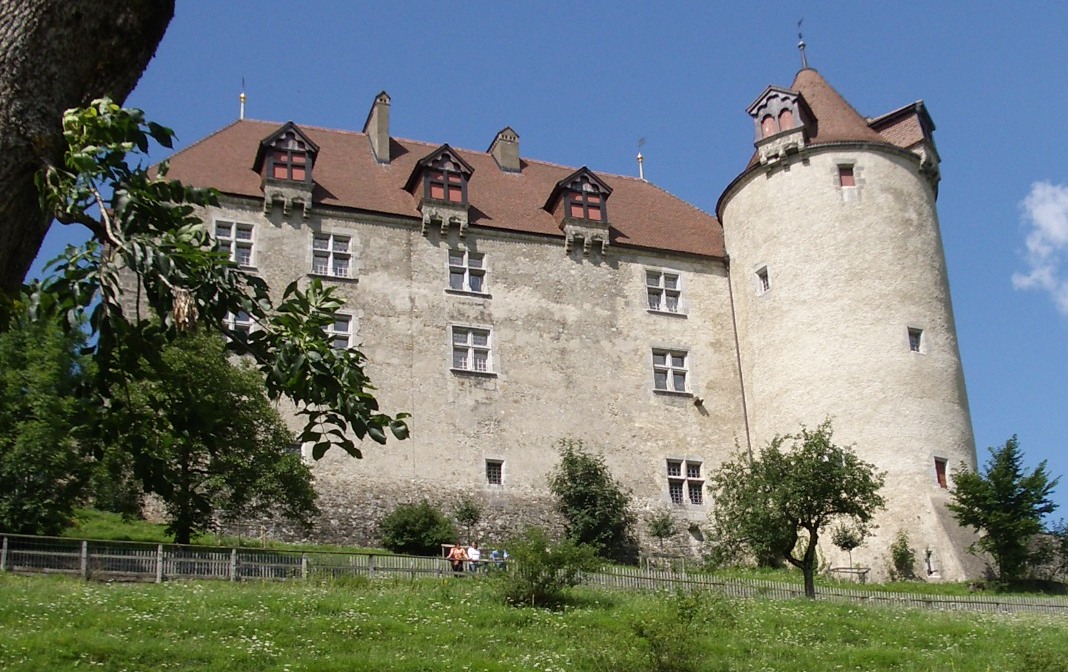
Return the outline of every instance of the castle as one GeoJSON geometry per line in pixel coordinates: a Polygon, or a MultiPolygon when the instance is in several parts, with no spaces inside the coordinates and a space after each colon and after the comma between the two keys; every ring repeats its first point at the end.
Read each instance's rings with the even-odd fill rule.
{"type": "MultiPolygon", "coordinates": [[[[640,511],[668,509],[690,524],[681,541],[697,545],[711,506],[704,483],[710,471],[740,448],[757,451],[774,437],[832,418],[837,439],[886,472],[887,507],[873,539],[852,554],[854,563],[885,571],[891,538],[905,530],[933,578],[958,579],[974,573],[963,533],[944,509],[952,481],[946,465],[977,465],[936,209],[939,166],[931,118],[921,101],[871,119],[860,116],[815,70],[805,67],[787,88],[769,86],[748,109],[756,136],[753,157],[721,195],[713,217],[643,179],[538,161],[521,155],[518,133],[506,126],[482,153],[392,136],[389,97],[384,91],[375,98],[361,133],[242,119],[177,154],[170,161],[170,177],[221,191],[220,204],[204,213],[219,246],[278,290],[295,279],[317,277],[337,287],[346,304],[329,335],[336,347],[360,347],[385,412],[411,412],[411,439],[368,448],[359,462],[336,450],[312,465],[324,512],[319,534],[349,541],[373,540],[377,521],[400,501],[447,501],[465,493],[487,504],[482,533],[498,537],[524,523],[552,523],[546,477],[557,461],[556,441],[567,436],[603,450],[612,472],[631,488],[640,511]]],[[[846,564],[828,544],[829,564],[846,564]]]]}

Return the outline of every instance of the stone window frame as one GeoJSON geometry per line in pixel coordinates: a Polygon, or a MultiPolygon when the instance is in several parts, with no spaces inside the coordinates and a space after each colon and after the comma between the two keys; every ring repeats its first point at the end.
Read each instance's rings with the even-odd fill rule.
{"type": "Polygon", "coordinates": [[[763,296],[769,293],[771,288],[769,269],[768,264],[758,264],[754,271],[754,283],[757,296],[763,296]]]}
{"type": "Polygon", "coordinates": [[[324,327],[324,331],[329,341],[332,348],[336,350],[347,350],[353,347],[354,340],[356,329],[356,317],[352,313],[340,311],[335,314],[334,320],[331,324],[324,327]],[[343,323],[345,327],[339,328],[338,325],[343,323]],[[341,348],[341,342],[345,344],[341,348]]]}
{"type": "Polygon", "coordinates": [[[504,466],[505,460],[494,458],[486,458],[485,462],[486,485],[493,487],[502,487],[504,479],[504,466]]]}
{"type": "Polygon", "coordinates": [[[312,241],[312,266],[311,275],[339,279],[351,279],[353,275],[353,259],[352,248],[353,236],[348,233],[342,233],[330,231],[313,232],[312,241]],[[339,262],[344,262],[344,272],[338,272],[339,262]],[[325,265],[319,265],[318,260],[325,259],[325,265]],[[344,243],[343,249],[338,243],[344,243]],[[325,247],[319,244],[325,242],[325,247]]]}
{"type": "Polygon", "coordinates": [[[933,467],[934,483],[941,489],[949,489],[949,478],[948,459],[940,456],[933,456],[933,467]]]}
{"type": "Polygon", "coordinates": [[[255,253],[255,224],[224,218],[215,218],[213,224],[214,237],[216,250],[227,253],[231,261],[237,264],[242,268],[254,269],[256,260],[255,253]],[[247,237],[242,237],[240,233],[247,233],[247,237]],[[225,234],[221,235],[220,231],[225,228],[225,234]]]}
{"type": "Polygon", "coordinates": [[[450,370],[456,373],[495,377],[497,376],[493,352],[493,331],[491,327],[474,325],[458,324],[449,325],[449,354],[450,370]],[[485,336],[482,343],[478,342],[477,336],[485,336]],[[479,361],[484,362],[484,368],[479,368],[479,361]],[[457,340],[461,333],[464,337],[462,341],[457,340]]]}
{"type": "Polygon", "coordinates": [[[248,336],[251,332],[255,330],[256,326],[250,314],[244,311],[240,311],[236,313],[228,312],[224,318],[224,322],[226,329],[232,332],[240,332],[248,336]]]}
{"type": "Polygon", "coordinates": [[[909,351],[915,354],[926,354],[926,340],[923,329],[918,327],[907,327],[907,334],[909,351]]]}
{"type": "Polygon", "coordinates": [[[683,285],[684,283],[683,274],[672,269],[647,267],[644,270],[647,299],[647,310],[652,313],[686,316],[682,299],[684,291],[683,285]],[[667,280],[670,276],[675,279],[675,287],[667,287],[667,280]],[[670,306],[672,298],[674,302],[674,310],[670,306]],[[656,284],[652,283],[653,276],[656,276],[656,284]]]}
{"type": "Polygon", "coordinates": [[[691,361],[689,349],[677,348],[653,347],[651,353],[653,380],[653,392],[661,394],[692,396],[691,385],[691,361]],[[683,389],[678,388],[678,375],[681,375],[683,389]],[[663,375],[663,383],[658,379],[663,375]],[[681,362],[676,361],[681,358],[681,362]]]}
{"type": "Polygon", "coordinates": [[[674,505],[679,506],[691,505],[698,506],[703,506],[707,503],[704,493],[705,478],[703,472],[703,460],[692,458],[684,458],[668,457],[665,461],[668,489],[667,493],[669,501],[674,505]]]}
{"type": "Polygon", "coordinates": [[[448,285],[446,290],[453,293],[474,294],[481,296],[487,296],[486,282],[488,274],[487,254],[467,248],[448,248],[446,255],[446,263],[448,271],[448,285]],[[454,282],[458,279],[460,287],[454,286],[454,282]],[[476,257],[479,265],[472,264],[476,257]],[[478,278],[477,282],[473,282],[472,278],[478,278]]]}

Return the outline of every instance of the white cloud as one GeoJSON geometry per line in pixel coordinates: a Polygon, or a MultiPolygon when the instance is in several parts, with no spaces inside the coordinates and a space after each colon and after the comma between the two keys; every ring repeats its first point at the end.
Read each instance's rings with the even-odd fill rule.
{"type": "Polygon", "coordinates": [[[1015,273],[1012,277],[1013,286],[1018,289],[1036,289],[1048,292],[1061,313],[1068,316],[1068,185],[1054,185],[1048,182],[1037,182],[1032,185],[1030,192],[1020,205],[1028,229],[1025,258],[1030,268],[1030,273],[1015,273]]]}

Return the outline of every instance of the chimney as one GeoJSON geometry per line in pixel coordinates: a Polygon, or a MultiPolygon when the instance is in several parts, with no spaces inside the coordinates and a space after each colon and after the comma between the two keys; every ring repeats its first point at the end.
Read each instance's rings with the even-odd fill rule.
{"type": "Polygon", "coordinates": [[[379,163],[390,163],[391,159],[390,152],[389,120],[390,106],[390,96],[383,90],[376,97],[362,131],[368,135],[375,157],[379,163]]]}
{"type": "Polygon", "coordinates": [[[509,172],[520,172],[520,163],[518,135],[511,127],[506,127],[499,132],[487,151],[493,155],[500,169],[509,172]]]}

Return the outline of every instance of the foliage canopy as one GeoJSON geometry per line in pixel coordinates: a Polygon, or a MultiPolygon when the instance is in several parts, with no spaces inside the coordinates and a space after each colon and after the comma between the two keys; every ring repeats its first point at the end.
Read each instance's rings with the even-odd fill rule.
{"type": "Polygon", "coordinates": [[[78,395],[77,390],[87,372],[87,361],[77,353],[81,345],[80,333],[64,334],[57,326],[49,323],[32,323],[19,319],[8,332],[0,333],[0,530],[25,534],[57,534],[69,524],[74,507],[82,497],[90,466],[87,447],[88,406],[78,395]]]}
{"type": "Polygon", "coordinates": [[[994,563],[999,581],[1011,581],[1023,578],[1041,550],[1032,540],[1043,531],[1042,517],[1053,512],[1057,505],[1049,498],[1060,478],[1050,478],[1044,460],[1030,474],[1024,471],[1022,451],[1014,434],[1003,446],[989,449],[990,457],[980,472],[972,472],[963,463],[954,477],[953,500],[948,507],[960,524],[972,528],[982,534],[971,550],[989,553],[994,563]]]}
{"type": "Polygon", "coordinates": [[[453,524],[438,508],[424,500],[416,504],[400,504],[379,523],[379,531],[383,546],[392,551],[405,554],[431,556],[440,554],[441,545],[457,541],[457,533],[453,524]]]}
{"type": "Polygon", "coordinates": [[[709,479],[716,503],[713,515],[719,544],[743,546],[755,556],[776,554],[804,573],[806,595],[814,598],[814,577],[820,533],[829,524],[836,522],[850,525],[862,539],[868,534],[874,514],[886,504],[880,492],[885,476],[858,457],[852,448],[834,445],[832,423],[828,419],[813,430],[803,426],[798,434],[775,437],[757,458],[741,452],[718,468],[709,479]]]}
{"type": "Polygon", "coordinates": [[[288,450],[293,436],[266,395],[260,374],[251,367],[230,362],[220,336],[188,334],[180,336],[162,350],[159,367],[140,362],[146,369],[130,371],[131,380],[124,386],[111,390],[113,412],[106,417],[105,435],[116,439],[110,449],[130,455],[135,478],[141,483],[144,492],[156,494],[164,501],[169,522],[168,533],[174,533],[176,543],[189,543],[192,535],[212,529],[217,516],[233,519],[252,514],[276,514],[305,525],[317,510],[311,475],[301,458],[288,450]]]}
{"type": "Polygon", "coordinates": [[[550,490],[556,500],[557,509],[565,519],[566,536],[577,543],[591,546],[601,557],[623,563],[635,563],[637,558],[637,542],[634,535],[635,518],[630,508],[630,494],[611,474],[603,455],[589,452],[581,440],[563,439],[558,442],[560,461],[549,476],[550,490]]]}
{"type": "Polygon", "coordinates": [[[141,111],[122,108],[105,98],[84,108],[67,110],[62,119],[67,148],[61,165],[47,165],[37,176],[43,208],[60,222],[84,224],[94,235],[83,247],[71,247],[49,266],[49,278],[29,285],[17,300],[6,302],[0,312],[0,328],[25,304],[33,317],[58,316],[71,330],[88,323],[92,355],[97,365],[97,390],[107,408],[112,390],[133,381],[132,371],[144,369],[143,361],[160,368],[159,353],[182,333],[201,327],[224,332],[233,351],[251,356],[266,379],[266,390],[272,399],[288,395],[306,421],[299,441],[311,443],[316,460],[333,444],[359,458],[362,453],[348,434],[385,444],[387,428],[399,440],[408,436],[404,413],[393,417],[380,412],[359,350],[334,350],[322,334],[343,302],[315,279],[302,288],[294,281],[275,304],[263,279],[233,263],[226,253],[211,249],[208,231],[198,214],[201,208],[217,203],[215,191],[189,187],[166,179],[166,163],[153,173],[143,163],[151,140],[170,148],[173,131],[145,119],[141,111]],[[247,314],[256,327],[251,333],[226,327],[226,316],[247,314]]]}

